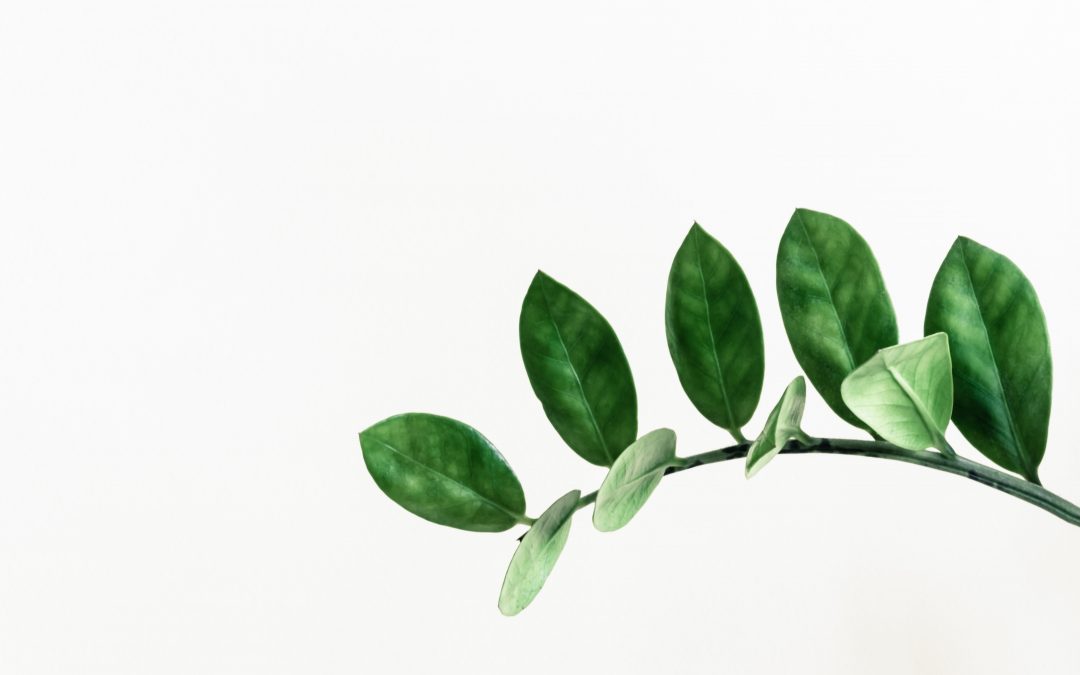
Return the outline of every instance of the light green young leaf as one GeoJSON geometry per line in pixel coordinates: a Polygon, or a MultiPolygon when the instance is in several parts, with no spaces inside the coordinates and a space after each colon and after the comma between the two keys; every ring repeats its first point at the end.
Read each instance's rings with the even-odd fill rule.
{"type": "Polygon", "coordinates": [[[667,343],[681,384],[694,406],[713,423],[735,433],[751,418],[760,398],[764,371],[764,350],[762,328],[754,296],[744,273],[730,252],[695,222],[673,259],[668,280],[665,316],[667,343]]]}
{"type": "Polygon", "coordinates": [[[359,434],[366,467],[384,493],[404,508],[429,521],[465,530],[491,532],[508,530],[524,518],[525,498],[519,481],[500,453],[477,431],[464,423],[445,417],[423,413],[409,413],[391,417],[373,425],[359,434]]]}
{"type": "Polygon", "coordinates": [[[771,412],[761,433],[751,446],[747,454],[745,469],[745,478],[750,478],[758,472],[781,451],[788,441],[795,439],[805,440],[807,438],[800,428],[806,397],[805,379],[799,375],[787,386],[780,400],[771,412]]]}
{"type": "Polygon", "coordinates": [[[580,490],[574,490],[555,501],[535,522],[522,539],[511,560],[502,585],[499,601],[499,609],[506,616],[516,615],[531,603],[542,588],[564,547],[569,534],[571,523],[581,495],[580,490]]]}
{"type": "Polygon", "coordinates": [[[943,331],[949,335],[956,391],[953,422],[971,444],[996,464],[1038,483],[1038,467],[1045,452],[1051,407],[1052,363],[1046,321],[1035,290],[1019,268],[1006,257],[965,237],[957,238],[937,274],[930,294],[925,321],[925,333],[943,331]]]}
{"type": "Polygon", "coordinates": [[[948,454],[954,454],[943,436],[953,408],[953,385],[948,335],[938,333],[920,340],[881,350],[844,380],[841,387],[843,398],[848,407],[884,439],[903,448],[921,450],[932,447],[948,454]]]}
{"type": "Polygon", "coordinates": [[[523,301],[519,321],[520,350],[531,385],[553,427],[568,445],[585,460],[601,466],[610,466],[616,458],[637,436],[637,408],[636,391],[628,362],[616,334],[605,318],[580,295],[542,272],[537,272],[523,301]]]}
{"type": "Polygon", "coordinates": [[[844,403],[840,389],[843,379],[879,349],[897,344],[898,336],[895,314],[877,262],[867,242],[845,221],[830,215],[805,209],[796,209],[782,237],[777,254],[777,291],[784,325],[797,360],[810,381],[832,409],[845,420],[857,426],[863,425],[844,403]]]}
{"type": "Polygon", "coordinates": [[[665,470],[675,463],[676,435],[671,429],[662,428],[648,433],[629,446],[614,463],[599,490],[593,514],[593,524],[599,531],[613,531],[625,526],[640,509],[662,480],[665,470]]]}

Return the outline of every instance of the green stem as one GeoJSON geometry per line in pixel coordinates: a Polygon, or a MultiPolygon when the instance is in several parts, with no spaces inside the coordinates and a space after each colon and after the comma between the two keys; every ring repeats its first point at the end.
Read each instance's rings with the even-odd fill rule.
{"type": "MultiPolygon", "coordinates": [[[[1080,507],[1058,496],[1038,484],[955,455],[949,456],[938,452],[908,450],[883,441],[868,441],[837,439],[814,439],[813,443],[804,444],[793,441],[783,448],[781,454],[825,454],[873,457],[911,463],[962,476],[991,487],[1035,505],[1071,524],[1080,526],[1080,507]]],[[[710,464],[745,458],[750,444],[741,444],[688,457],[681,465],[669,467],[665,473],[671,474],[710,464]]],[[[597,492],[592,492],[582,497],[578,504],[579,509],[596,501],[597,492]]]]}

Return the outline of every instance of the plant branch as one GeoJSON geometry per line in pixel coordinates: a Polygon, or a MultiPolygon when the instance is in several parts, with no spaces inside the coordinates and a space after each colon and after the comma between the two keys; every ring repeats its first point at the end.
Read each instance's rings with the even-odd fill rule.
{"type": "MultiPolygon", "coordinates": [[[[815,439],[812,443],[791,442],[782,449],[781,454],[825,454],[873,457],[911,463],[962,476],[1033,504],[1071,524],[1080,526],[1080,507],[1060,497],[1038,484],[958,456],[948,456],[939,452],[907,450],[883,441],[868,441],[837,439],[815,439]]],[[[744,458],[749,450],[749,443],[737,445],[684,458],[683,464],[667,468],[665,475],[679,472],[710,464],[744,458]]],[[[582,496],[578,505],[578,510],[596,501],[597,491],[582,496]]]]}

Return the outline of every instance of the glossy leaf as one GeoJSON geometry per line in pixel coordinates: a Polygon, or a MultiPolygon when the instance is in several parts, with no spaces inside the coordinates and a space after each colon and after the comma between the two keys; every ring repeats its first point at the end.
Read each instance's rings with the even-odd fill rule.
{"type": "Polygon", "coordinates": [[[581,495],[580,490],[573,490],[554,502],[536,521],[524,536],[516,549],[506,573],[499,598],[499,609],[504,615],[511,616],[517,614],[530,604],[542,588],[562,551],[568,537],[573,516],[581,495]]]}
{"type": "Polygon", "coordinates": [[[801,375],[792,381],[784,391],[780,400],[771,412],[761,433],[748,450],[745,468],[745,478],[751,478],[779,453],[790,440],[807,438],[800,427],[805,405],[806,395],[805,379],[801,375]]]}
{"type": "Polygon", "coordinates": [[[599,531],[614,531],[626,525],[644,504],[663,478],[665,469],[675,463],[676,435],[671,429],[662,428],[648,433],[627,448],[614,463],[599,489],[593,514],[593,524],[599,531]]]}
{"type": "Polygon", "coordinates": [[[675,255],[669,275],[666,302],[666,331],[669,350],[683,388],[696,408],[713,423],[728,430],[737,431],[752,417],[759,400],[764,376],[764,346],[761,324],[754,296],[744,273],[732,255],[715,239],[695,222],[675,255]]]}
{"type": "Polygon", "coordinates": [[[579,295],[542,272],[538,272],[526,294],[521,310],[519,330],[521,352],[532,387],[552,425],[567,444],[582,457],[593,464],[610,466],[623,450],[636,439],[637,431],[637,402],[633,379],[625,354],[612,328],[603,316],[579,295]]]}
{"type": "Polygon", "coordinates": [[[466,530],[492,532],[507,530],[524,517],[525,498],[519,481],[500,453],[483,436],[470,426],[449,418],[423,413],[409,413],[388,418],[361,432],[360,441],[366,466],[377,484],[387,496],[409,511],[432,522],[466,530]]]}
{"type": "Polygon", "coordinates": [[[937,274],[929,298],[925,324],[926,333],[942,331],[949,335],[952,351],[956,398],[953,421],[971,444],[996,464],[1038,483],[1038,467],[1045,452],[1051,405],[1052,375],[1051,354],[1045,318],[1034,288],[1018,267],[1006,257],[967,238],[957,238],[937,274]]]}
{"type": "Polygon", "coordinates": [[[932,447],[953,454],[943,436],[953,409],[953,385],[948,337],[942,332],[919,340],[882,350],[845,379],[842,385],[842,395],[849,408],[884,439],[898,446],[913,450],[921,450],[932,447]]]}
{"type": "Polygon", "coordinates": [[[812,383],[831,408],[845,420],[857,426],[864,426],[844,403],[840,389],[843,381],[856,367],[872,357],[878,349],[897,344],[898,334],[894,311],[877,263],[867,243],[849,224],[828,214],[798,208],[793,215],[782,237],[777,258],[777,288],[783,321],[797,360],[812,383]]]}

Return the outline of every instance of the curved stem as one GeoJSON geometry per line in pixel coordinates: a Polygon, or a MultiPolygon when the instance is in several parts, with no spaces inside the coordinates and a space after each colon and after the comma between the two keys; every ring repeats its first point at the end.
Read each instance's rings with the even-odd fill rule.
{"type": "MultiPolygon", "coordinates": [[[[1080,507],[1058,496],[1038,484],[958,456],[948,456],[939,452],[907,450],[883,441],[868,441],[837,439],[816,439],[811,443],[791,442],[782,449],[781,454],[828,454],[873,457],[911,463],[962,476],[991,487],[1035,505],[1071,524],[1080,526],[1080,507]]],[[[710,464],[744,458],[749,448],[749,443],[741,444],[688,457],[679,465],[669,467],[665,473],[671,474],[710,464]]],[[[578,505],[579,509],[594,502],[597,495],[595,491],[582,497],[578,505]]]]}

